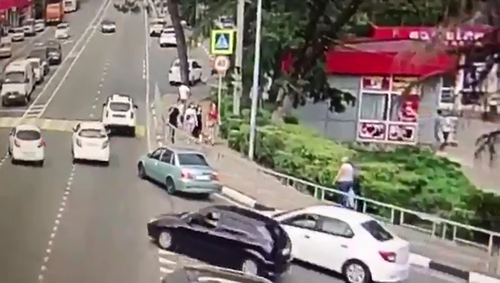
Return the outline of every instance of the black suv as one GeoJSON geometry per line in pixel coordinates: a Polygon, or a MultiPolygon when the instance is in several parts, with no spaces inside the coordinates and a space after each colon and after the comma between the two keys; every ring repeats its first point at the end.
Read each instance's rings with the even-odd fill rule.
{"type": "Polygon", "coordinates": [[[235,206],[211,206],[196,212],[189,212],[178,214],[163,214],[151,220],[147,226],[149,236],[161,248],[183,254],[210,264],[268,278],[275,278],[286,272],[289,268],[291,260],[291,242],[286,233],[277,221],[253,211],[235,206]]]}

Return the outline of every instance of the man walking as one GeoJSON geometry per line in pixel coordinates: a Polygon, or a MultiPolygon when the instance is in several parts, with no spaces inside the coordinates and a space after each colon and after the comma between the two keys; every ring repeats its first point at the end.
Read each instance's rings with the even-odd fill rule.
{"type": "Polygon", "coordinates": [[[168,126],[167,124],[168,130],[168,134],[172,144],[176,143],[175,142],[175,132],[178,127],[180,123],[180,111],[178,105],[173,105],[175,106],[170,107],[168,111],[168,126]]]}

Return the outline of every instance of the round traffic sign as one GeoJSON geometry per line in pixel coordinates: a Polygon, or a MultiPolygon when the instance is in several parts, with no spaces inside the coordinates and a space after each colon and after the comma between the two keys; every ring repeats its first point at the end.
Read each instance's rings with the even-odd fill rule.
{"type": "Polygon", "coordinates": [[[217,72],[222,73],[226,72],[229,69],[230,65],[230,61],[228,57],[224,56],[217,56],[214,61],[214,68],[217,72]]]}

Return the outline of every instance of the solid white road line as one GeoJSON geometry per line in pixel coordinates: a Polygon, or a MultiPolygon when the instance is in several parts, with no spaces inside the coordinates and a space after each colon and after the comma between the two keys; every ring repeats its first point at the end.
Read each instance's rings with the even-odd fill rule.
{"type": "Polygon", "coordinates": [[[149,43],[148,21],[148,17],[146,11],[144,11],[144,16],[145,38],[145,46],[146,44],[145,53],[145,60],[144,64],[145,70],[144,76],[146,81],[146,108],[147,109],[146,114],[146,131],[148,151],[152,151],[152,146],[153,144],[151,134],[151,122],[152,124],[150,109],[147,108],[150,104],[150,87],[149,64],[149,46],[148,41],[149,43]]]}
{"type": "Polygon", "coordinates": [[[165,264],[176,264],[176,262],[174,261],[169,260],[165,258],[160,257],[159,260],[160,263],[165,264]]]}
{"type": "MultiPolygon", "coordinates": [[[[61,62],[60,67],[56,70],[52,76],[47,82],[44,87],[38,95],[24,114],[22,118],[28,117],[30,112],[37,112],[34,118],[40,118],[55,95],[70,71],[74,64],[79,57],[75,58],[73,62],[67,70],[64,76],[60,81],[56,89],[53,93],[40,112],[36,111],[29,111],[33,110],[37,102],[46,92],[49,86],[54,79],[61,71],[63,66],[71,57],[68,56],[61,62]]],[[[83,33],[70,51],[69,54],[73,53],[79,46],[84,40],[86,36],[89,31],[95,31],[95,24],[100,18],[104,16],[105,9],[110,5],[111,1],[104,1],[104,2],[97,12],[96,15],[89,24],[85,31],[83,33]]],[[[87,40],[82,48],[82,52],[84,50],[89,40],[87,40]]],[[[92,32],[88,38],[92,37],[92,32]]],[[[82,53],[78,52],[77,56],[82,53]]]]}

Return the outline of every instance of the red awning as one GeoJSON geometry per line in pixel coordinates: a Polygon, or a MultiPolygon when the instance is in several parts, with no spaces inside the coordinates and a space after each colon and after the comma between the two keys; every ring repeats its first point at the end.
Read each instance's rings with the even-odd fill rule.
{"type": "Polygon", "coordinates": [[[0,11],[2,12],[15,7],[20,9],[25,8],[31,5],[31,0],[0,0],[0,11]]]}
{"type": "Polygon", "coordinates": [[[350,44],[350,49],[344,48],[337,48],[328,52],[326,58],[326,72],[334,74],[357,75],[388,75],[411,76],[427,76],[430,74],[446,73],[455,67],[456,61],[455,57],[445,53],[430,57],[420,54],[412,52],[415,48],[416,41],[410,40],[373,40],[371,41],[350,44]]]}

